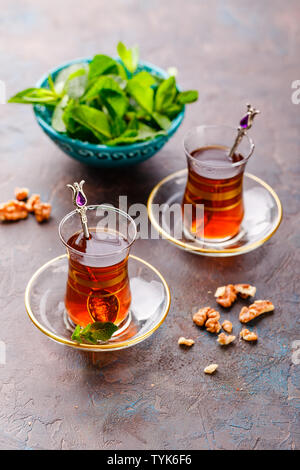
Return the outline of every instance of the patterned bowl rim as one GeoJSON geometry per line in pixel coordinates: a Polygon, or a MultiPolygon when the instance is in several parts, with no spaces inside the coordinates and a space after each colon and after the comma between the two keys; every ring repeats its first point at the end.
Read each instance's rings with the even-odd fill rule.
{"type": "MultiPolygon", "coordinates": [[[[162,140],[165,140],[172,136],[183,120],[185,112],[185,107],[172,122],[170,128],[166,131],[166,135],[156,137],[153,139],[128,145],[112,146],[108,146],[101,144],[94,144],[76,139],[74,139],[53,129],[53,127],[46,122],[40,114],[38,105],[32,107],[36,118],[40,126],[52,137],[67,144],[72,144],[83,149],[98,150],[109,152],[118,150],[120,152],[128,152],[143,148],[147,145],[151,145],[156,144],[162,140]]],[[[84,57],[71,60],[51,69],[38,80],[35,87],[39,88],[43,86],[48,79],[48,76],[59,72],[68,66],[82,62],[90,62],[93,57],[84,57]]],[[[166,71],[148,62],[143,61],[139,61],[139,66],[143,68],[147,68],[159,75],[165,78],[169,76],[166,71]]],[[[116,57],[115,60],[119,60],[116,57]]],[[[180,90],[180,87],[176,87],[180,90]]]]}

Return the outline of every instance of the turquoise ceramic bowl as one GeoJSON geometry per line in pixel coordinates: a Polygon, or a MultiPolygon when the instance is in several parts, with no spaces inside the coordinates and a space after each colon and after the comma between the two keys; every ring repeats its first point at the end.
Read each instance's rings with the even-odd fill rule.
{"type": "MultiPolygon", "coordinates": [[[[147,141],[133,144],[112,147],[104,145],[97,145],[71,138],[65,134],[62,134],[53,129],[51,125],[51,111],[47,108],[43,106],[34,106],[34,112],[38,123],[51,140],[65,153],[71,157],[90,166],[111,168],[116,167],[123,167],[139,163],[151,157],[159,151],[176,131],[182,122],[184,117],[184,110],[173,120],[171,125],[166,134],[147,141]]],[[[49,73],[54,78],[63,69],[72,64],[80,62],[90,62],[91,58],[84,58],[70,61],[51,70],[38,81],[36,87],[47,87],[49,73]]],[[[168,74],[163,70],[151,64],[144,62],[140,62],[137,71],[145,70],[158,77],[167,78],[168,74]]]]}

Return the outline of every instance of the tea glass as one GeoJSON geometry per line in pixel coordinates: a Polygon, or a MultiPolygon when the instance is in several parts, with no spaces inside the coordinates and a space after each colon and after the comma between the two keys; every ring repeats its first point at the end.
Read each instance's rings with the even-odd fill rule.
{"type": "Polygon", "coordinates": [[[228,155],[237,134],[237,129],[227,126],[207,126],[203,125],[191,129],[184,138],[184,150],[187,158],[188,172],[188,178],[182,203],[184,232],[187,237],[196,241],[203,241],[211,243],[225,242],[238,234],[244,216],[243,193],[243,176],[246,165],[255,148],[253,143],[246,133],[239,145],[235,155],[235,161],[230,160],[228,155]],[[192,154],[198,150],[222,150],[222,158],[209,160],[209,152],[201,158],[201,152],[197,158],[192,154]]]}
{"type": "Polygon", "coordinates": [[[109,205],[89,205],[86,212],[89,227],[90,239],[86,240],[84,237],[79,214],[75,210],[66,215],[60,223],[59,228],[60,239],[66,247],[69,260],[69,267],[65,298],[65,306],[70,319],[75,324],[83,326],[95,321],[112,322],[119,326],[124,326],[127,320],[131,300],[131,296],[128,272],[128,258],[130,249],[136,238],[137,231],[135,223],[131,217],[123,211],[109,205]]]}

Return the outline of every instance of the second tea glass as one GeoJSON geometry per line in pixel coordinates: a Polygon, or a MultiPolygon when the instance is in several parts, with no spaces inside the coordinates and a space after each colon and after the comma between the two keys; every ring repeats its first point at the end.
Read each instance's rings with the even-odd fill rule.
{"type": "Polygon", "coordinates": [[[236,136],[236,129],[226,126],[199,126],[190,130],[184,138],[184,148],[187,159],[188,169],[188,178],[182,203],[184,228],[185,235],[194,240],[213,242],[223,242],[230,239],[238,234],[244,214],[243,195],[243,176],[246,164],[254,150],[254,144],[246,133],[238,148],[238,153],[232,162],[227,156],[236,136]],[[219,158],[210,158],[211,151],[216,153],[219,158]]]}

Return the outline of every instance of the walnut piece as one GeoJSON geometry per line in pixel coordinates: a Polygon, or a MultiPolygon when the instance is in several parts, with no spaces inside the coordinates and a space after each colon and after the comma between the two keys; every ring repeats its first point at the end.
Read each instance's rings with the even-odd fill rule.
{"type": "Polygon", "coordinates": [[[34,213],[37,221],[40,223],[49,219],[51,212],[52,207],[51,204],[42,202],[34,205],[34,213]]]}
{"type": "Polygon", "coordinates": [[[28,211],[24,202],[14,200],[10,200],[10,201],[0,204],[0,220],[5,221],[15,221],[27,218],[28,214],[28,211]]]}
{"type": "Polygon", "coordinates": [[[193,316],[193,322],[198,326],[203,326],[205,323],[207,319],[207,313],[210,309],[210,307],[206,307],[199,309],[193,316]]]}
{"type": "Polygon", "coordinates": [[[257,300],[252,304],[248,307],[243,307],[240,312],[239,317],[240,322],[242,323],[246,323],[261,315],[261,314],[269,312],[274,310],[274,306],[271,301],[263,300],[257,300]]]}
{"type": "Polygon", "coordinates": [[[208,365],[204,370],[204,373],[208,374],[212,374],[217,370],[218,366],[218,364],[212,364],[208,365]]]}
{"type": "Polygon", "coordinates": [[[251,297],[255,296],[256,291],[256,287],[249,284],[235,284],[235,286],[234,286],[237,293],[243,298],[248,298],[250,295],[251,297]]]}
{"type": "Polygon", "coordinates": [[[240,332],[240,337],[245,340],[248,341],[257,341],[258,337],[258,335],[256,333],[245,328],[240,332]]]}
{"type": "Polygon", "coordinates": [[[195,343],[194,340],[185,338],[186,337],[180,337],[178,340],[178,344],[181,345],[189,346],[189,347],[193,345],[195,343]]]}
{"type": "Polygon", "coordinates": [[[27,210],[30,212],[34,212],[35,206],[40,203],[40,195],[38,194],[33,194],[28,200],[26,204],[27,210]]]}
{"type": "Polygon", "coordinates": [[[218,337],[217,342],[221,345],[227,345],[233,342],[236,338],[235,336],[231,335],[227,335],[223,332],[218,335],[218,337]]]}
{"type": "Polygon", "coordinates": [[[219,320],[220,318],[220,313],[214,309],[211,308],[207,313],[207,319],[214,319],[219,320]]]}
{"type": "Polygon", "coordinates": [[[225,320],[222,324],[222,326],[223,330],[227,332],[227,333],[231,333],[232,332],[232,328],[233,328],[232,324],[229,320],[225,320]]]}
{"type": "Polygon", "coordinates": [[[221,287],[218,288],[215,293],[216,301],[222,306],[226,308],[231,306],[233,304],[237,297],[236,291],[234,285],[230,284],[229,285],[221,287]]]}
{"type": "Polygon", "coordinates": [[[22,201],[28,198],[29,190],[28,188],[22,188],[16,187],[15,190],[15,196],[18,201],[22,201]]]}
{"type": "Polygon", "coordinates": [[[221,286],[223,287],[218,287],[216,291],[215,292],[214,296],[217,298],[223,296],[225,294],[226,286],[221,286]]]}
{"type": "Polygon", "coordinates": [[[219,333],[221,326],[217,318],[209,318],[206,322],[205,324],[206,330],[212,333],[219,333]]]}
{"type": "Polygon", "coordinates": [[[200,309],[193,315],[193,319],[194,323],[198,326],[203,326],[206,322],[209,318],[210,319],[214,318],[218,320],[220,319],[220,315],[217,311],[212,308],[208,307],[205,307],[200,309]]]}

